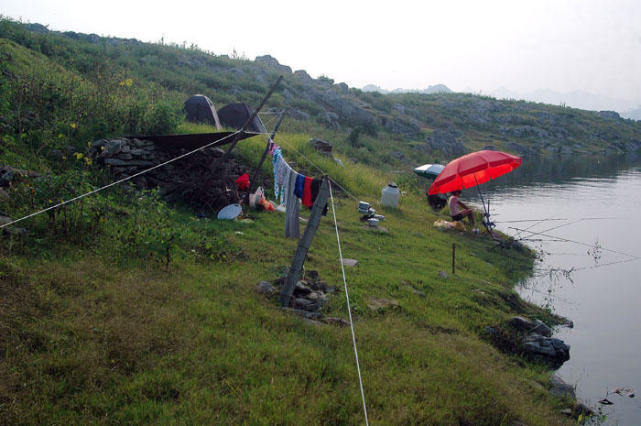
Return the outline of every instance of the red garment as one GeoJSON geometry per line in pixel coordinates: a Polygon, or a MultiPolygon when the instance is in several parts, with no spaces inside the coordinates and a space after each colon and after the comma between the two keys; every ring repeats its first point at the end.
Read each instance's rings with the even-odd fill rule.
{"type": "Polygon", "coordinates": [[[307,207],[310,208],[313,206],[312,193],[311,189],[311,185],[313,178],[309,177],[306,176],[305,178],[303,191],[302,204],[307,207]]]}
{"type": "Polygon", "coordinates": [[[249,187],[249,175],[246,173],[242,175],[236,180],[236,182],[238,189],[243,190],[247,190],[249,187]]]}

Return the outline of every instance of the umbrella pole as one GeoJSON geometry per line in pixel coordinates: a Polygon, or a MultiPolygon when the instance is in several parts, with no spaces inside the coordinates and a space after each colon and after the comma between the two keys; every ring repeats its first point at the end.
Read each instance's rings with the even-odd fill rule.
{"type": "MultiPolygon", "coordinates": [[[[486,207],[483,196],[477,181],[476,177],[475,175],[476,187],[482,202],[484,211],[484,215],[485,219],[481,222],[493,239],[497,239],[495,235],[493,233],[490,225],[491,223],[489,219],[490,215],[488,209],[487,210],[486,207]]],[[[488,207],[489,209],[489,199],[488,201],[488,207]]]]}

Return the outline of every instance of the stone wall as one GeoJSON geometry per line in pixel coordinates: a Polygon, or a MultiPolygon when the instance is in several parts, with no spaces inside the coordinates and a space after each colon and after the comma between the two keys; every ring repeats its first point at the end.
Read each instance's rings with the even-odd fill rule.
{"type": "MultiPolygon", "coordinates": [[[[140,189],[159,188],[166,200],[185,202],[201,213],[214,213],[226,205],[240,201],[235,181],[244,172],[239,162],[234,157],[216,167],[217,160],[225,153],[219,148],[208,148],[134,178],[130,181],[140,189]]],[[[98,164],[102,164],[109,169],[115,179],[120,179],[132,176],[151,167],[165,162],[189,151],[177,147],[169,149],[164,147],[160,148],[152,141],[133,138],[117,138],[115,139],[101,139],[93,142],[90,148],[90,154],[98,164]]]]}

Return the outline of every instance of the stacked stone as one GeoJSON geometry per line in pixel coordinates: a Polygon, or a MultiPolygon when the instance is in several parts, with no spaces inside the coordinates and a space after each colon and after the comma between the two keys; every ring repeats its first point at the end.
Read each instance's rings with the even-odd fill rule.
{"type": "MultiPolygon", "coordinates": [[[[218,148],[208,148],[132,179],[133,183],[140,189],[160,188],[161,192],[166,199],[172,201],[182,201],[199,210],[216,212],[221,208],[229,204],[238,202],[239,198],[234,180],[243,173],[239,164],[234,158],[214,168],[216,161],[225,152],[218,148]]],[[[160,149],[151,141],[132,138],[120,138],[118,139],[102,139],[94,142],[90,148],[90,155],[99,163],[108,167],[116,179],[120,179],[132,176],[151,167],[165,162],[187,152],[183,149],[160,149]]]]}
{"type": "MultiPolygon", "coordinates": [[[[305,279],[301,280],[296,283],[290,305],[286,310],[299,315],[309,320],[319,320],[328,324],[343,326],[348,325],[346,321],[340,318],[330,317],[324,317],[321,312],[322,308],[327,304],[329,296],[337,292],[337,287],[328,284],[320,279],[317,271],[311,270],[305,272],[305,279]]],[[[286,277],[282,277],[272,282],[268,281],[261,281],[256,288],[258,292],[269,297],[275,296],[280,293],[280,288],[284,284],[286,277]]]]}

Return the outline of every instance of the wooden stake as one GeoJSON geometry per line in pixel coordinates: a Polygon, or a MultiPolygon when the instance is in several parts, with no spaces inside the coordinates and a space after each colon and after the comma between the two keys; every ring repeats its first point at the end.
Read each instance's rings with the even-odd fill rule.
{"type": "Polygon", "coordinates": [[[455,243],[452,243],[452,274],[455,274],[456,254],[456,247],[455,243]]]}
{"type": "Polygon", "coordinates": [[[329,195],[329,190],[327,177],[323,176],[320,188],[319,193],[313,205],[308,223],[302,237],[299,241],[292,263],[283,287],[280,294],[280,302],[282,306],[287,306],[292,298],[295,285],[299,278],[309,249],[320,222],[322,212],[327,202],[329,195]]]}

